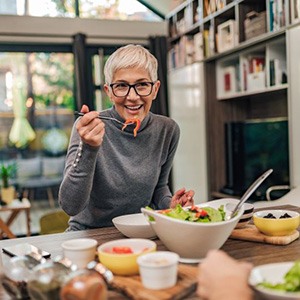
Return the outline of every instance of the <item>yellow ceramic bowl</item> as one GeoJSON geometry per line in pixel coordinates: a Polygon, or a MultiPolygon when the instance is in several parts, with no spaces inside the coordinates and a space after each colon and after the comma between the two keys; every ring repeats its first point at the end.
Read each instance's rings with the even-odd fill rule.
{"type": "Polygon", "coordinates": [[[253,213],[253,221],[258,230],[263,233],[269,236],[283,236],[291,234],[295,230],[299,227],[300,221],[300,217],[299,213],[293,211],[285,210],[265,210],[261,211],[253,213]],[[272,214],[275,218],[265,218],[268,214],[272,214]],[[292,217],[288,218],[279,218],[286,214],[292,217]]]}
{"type": "Polygon", "coordinates": [[[156,243],[150,240],[146,239],[118,239],[120,240],[111,241],[103,244],[98,247],[98,253],[100,262],[109,269],[116,275],[134,275],[139,273],[139,268],[137,262],[137,258],[141,255],[152,252],[156,251],[156,243]],[[129,247],[133,253],[126,253],[129,247]]]}

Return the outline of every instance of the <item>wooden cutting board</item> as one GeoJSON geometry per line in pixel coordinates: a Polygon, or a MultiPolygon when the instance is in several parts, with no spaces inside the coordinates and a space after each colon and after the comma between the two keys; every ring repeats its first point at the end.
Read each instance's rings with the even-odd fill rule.
{"type": "Polygon", "coordinates": [[[175,300],[182,299],[196,290],[197,284],[197,277],[198,269],[197,267],[181,264],[179,264],[178,269],[178,278],[177,283],[174,287],[166,289],[160,290],[152,290],[144,288],[138,275],[134,276],[115,276],[110,288],[121,292],[127,296],[132,299],[139,300],[175,300]]]}
{"type": "Polygon", "coordinates": [[[265,243],[279,245],[285,245],[289,244],[295,240],[299,238],[299,231],[295,230],[292,234],[285,236],[268,236],[258,231],[258,229],[253,225],[250,224],[245,227],[240,229],[234,229],[231,235],[230,234],[230,238],[235,239],[250,241],[265,243]]]}

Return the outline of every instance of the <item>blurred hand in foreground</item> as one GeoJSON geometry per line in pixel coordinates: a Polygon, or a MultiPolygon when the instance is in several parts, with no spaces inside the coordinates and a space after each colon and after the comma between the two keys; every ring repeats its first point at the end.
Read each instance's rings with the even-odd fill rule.
{"type": "Polygon", "coordinates": [[[252,291],[248,284],[248,278],[253,265],[247,262],[240,262],[230,257],[224,252],[220,250],[210,250],[203,262],[199,264],[198,287],[197,292],[201,299],[210,300],[228,299],[233,300],[249,300],[253,299],[252,291]]]}

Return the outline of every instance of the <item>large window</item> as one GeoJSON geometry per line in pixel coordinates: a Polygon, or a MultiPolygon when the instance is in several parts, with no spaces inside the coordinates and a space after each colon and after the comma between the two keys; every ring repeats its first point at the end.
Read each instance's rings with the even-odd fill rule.
{"type": "MultiPolygon", "coordinates": [[[[58,134],[60,132],[68,138],[74,118],[73,116],[74,104],[74,61],[72,53],[54,52],[0,52],[0,144],[0,148],[25,148],[36,151],[53,151],[53,149],[46,149],[47,145],[45,136],[50,130],[56,129],[58,134]],[[27,121],[35,134],[35,138],[24,143],[19,144],[12,142],[11,135],[12,125],[14,121],[20,114],[24,117],[22,121],[27,121]]],[[[20,139],[24,138],[20,135],[20,139]]]]}
{"type": "Polygon", "coordinates": [[[107,19],[130,20],[159,21],[162,20],[161,17],[154,13],[136,0],[0,0],[0,14],[23,15],[36,16],[43,17],[41,16],[58,17],[73,17],[90,18],[107,19]]]}

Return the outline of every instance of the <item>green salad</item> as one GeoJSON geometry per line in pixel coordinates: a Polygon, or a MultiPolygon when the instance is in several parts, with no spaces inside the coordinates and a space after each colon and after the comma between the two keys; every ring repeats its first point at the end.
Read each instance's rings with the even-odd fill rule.
{"type": "MultiPolygon", "coordinates": [[[[158,211],[160,213],[167,216],[178,219],[193,222],[217,222],[224,221],[225,217],[224,205],[222,205],[217,209],[210,207],[204,207],[192,206],[188,208],[184,208],[179,204],[177,204],[175,208],[162,210],[158,211]]],[[[150,209],[152,208],[147,208],[150,209]]]]}
{"type": "Polygon", "coordinates": [[[286,273],[283,279],[283,282],[275,284],[270,283],[265,281],[256,285],[266,288],[276,290],[288,292],[299,292],[300,290],[300,260],[296,261],[289,271],[286,273]]]}

